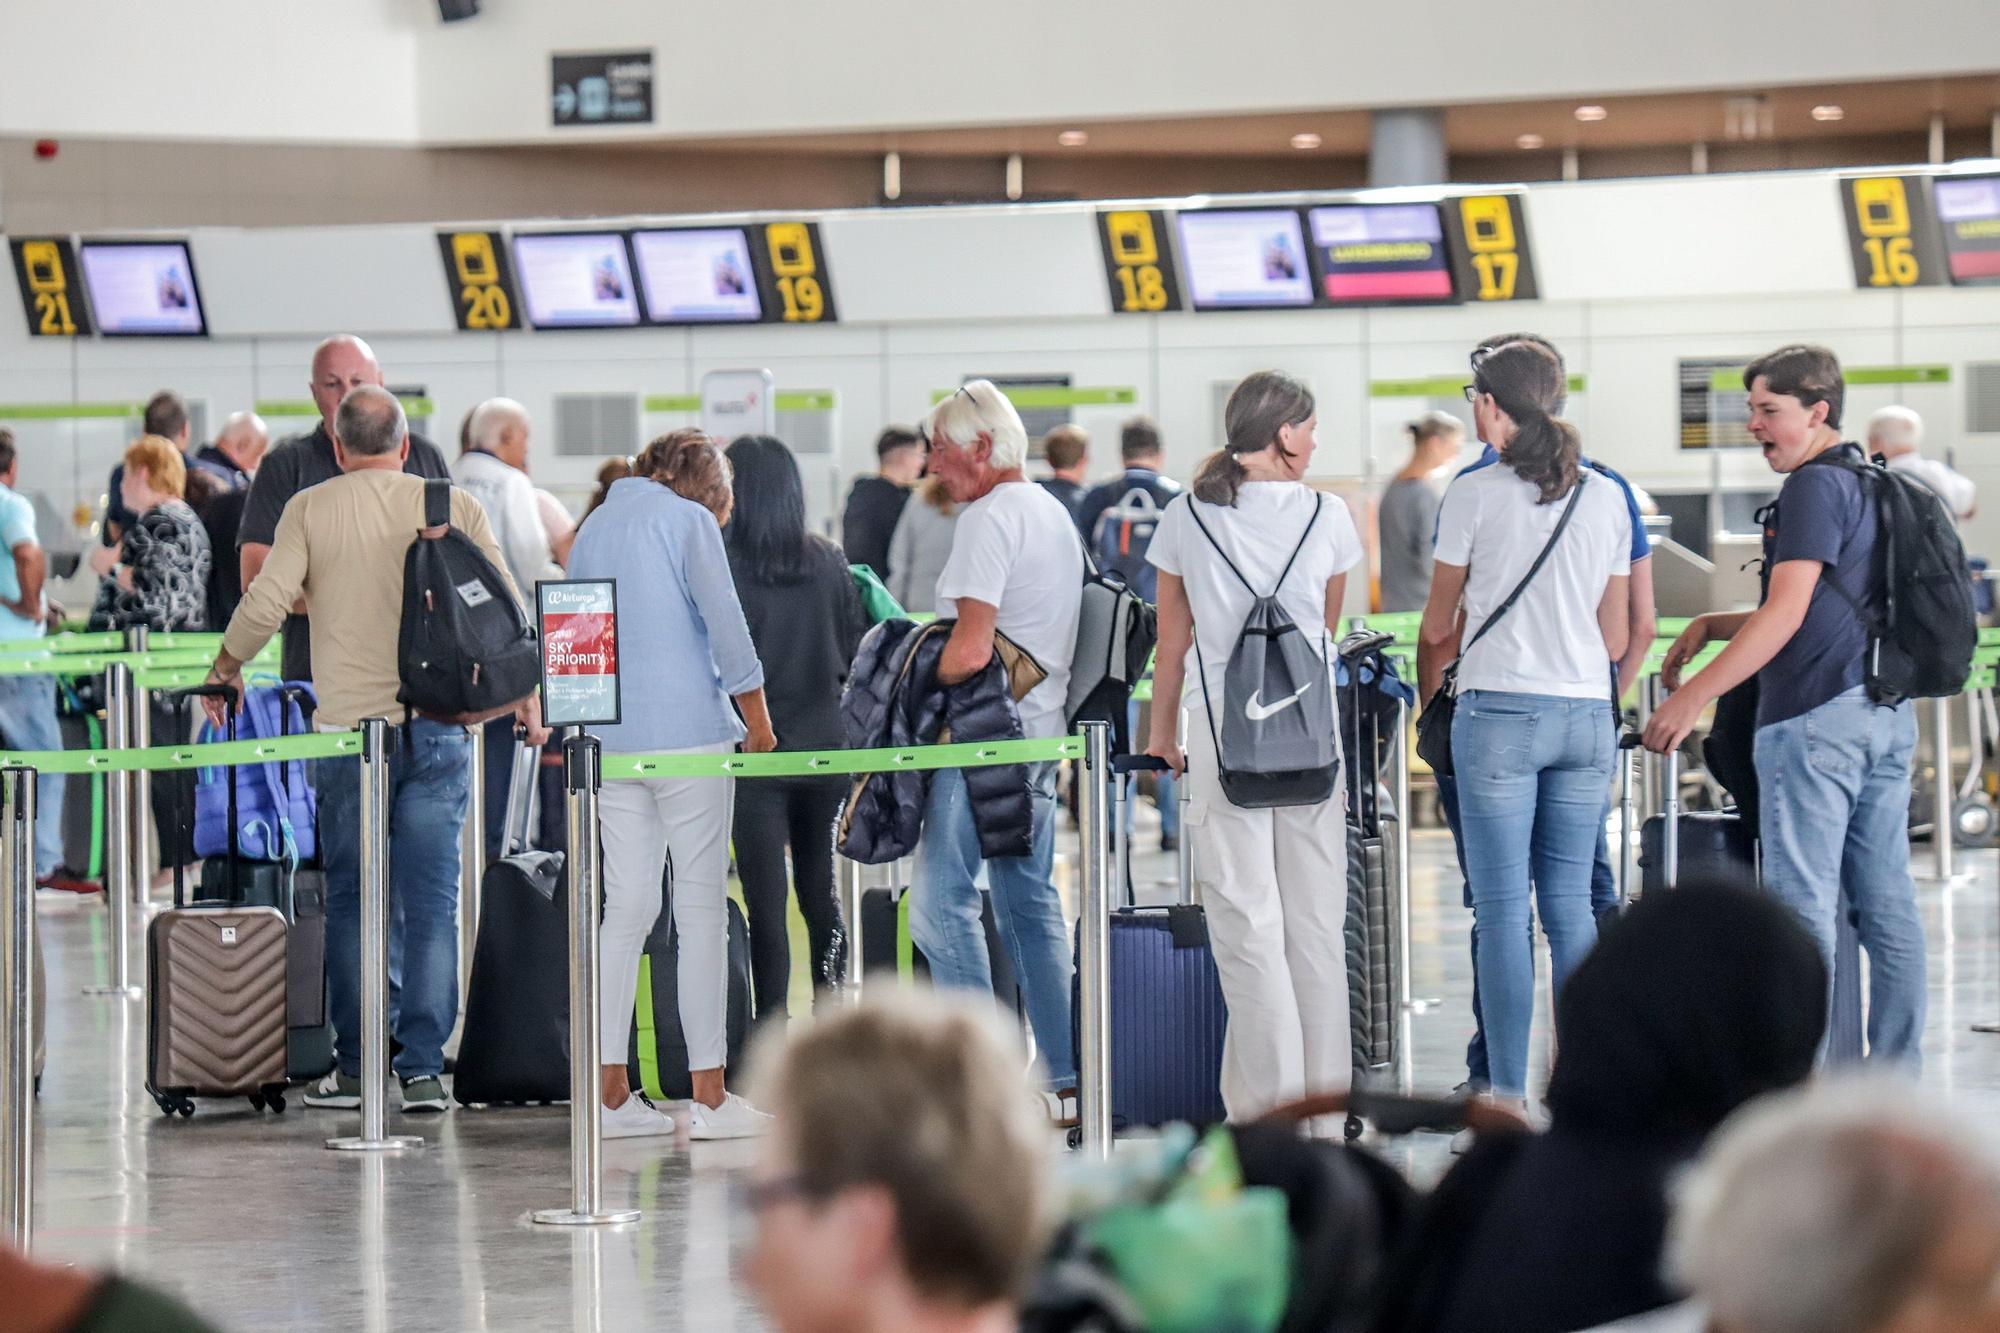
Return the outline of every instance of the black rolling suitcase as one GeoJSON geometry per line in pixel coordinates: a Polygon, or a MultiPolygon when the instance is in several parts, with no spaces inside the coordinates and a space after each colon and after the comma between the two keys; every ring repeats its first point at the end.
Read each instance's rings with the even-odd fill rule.
{"type": "MultiPolygon", "coordinates": [[[[334,1068],[334,1039],[328,1004],[325,958],[326,934],[326,885],[323,871],[311,864],[296,866],[241,858],[238,839],[241,823],[236,807],[240,767],[224,769],[228,804],[229,853],[223,858],[208,857],[202,864],[195,903],[272,907],[287,919],[287,1078],[295,1084],[321,1078],[334,1068]]],[[[225,698],[229,720],[228,738],[233,740],[238,699],[229,687],[199,687],[179,692],[183,700],[209,695],[225,698]]],[[[297,703],[307,719],[317,705],[310,689],[297,685],[277,686],[287,702],[297,703]]],[[[291,763],[280,764],[281,781],[291,782],[291,763]]],[[[280,717],[289,717],[288,709],[280,709],[280,717]]]]}
{"type": "MultiPolygon", "coordinates": [[[[62,779],[64,792],[62,823],[62,869],[68,874],[61,886],[90,891],[102,885],[106,777],[101,774],[71,774],[62,779]]],[[[61,684],[58,699],[58,723],[64,750],[102,750],[104,730],[100,721],[66,682],[61,684]]]]}
{"type": "MultiPolygon", "coordinates": [[[[1192,885],[1181,877],[1178,903],[1165,907],[1136,906],[1127,875],[1126,905],[1110,912],[1108,981],[1112,1125],[1119,1129],[1151,1127],[1180,1121],[1204,1127],[1225,1120],[1220,1078],[1227,1013],[1203,907],[1192,900],[1192,885]]],[[[1110,780],[1117,795],[1112,814],[1115,828],[1122,828],[1125,789],[1131,772],[1164,770],[1165,763],[1148,755],[1114,757],[1110,780]]],[[[1073,994],[1073,1044],[1080,1035],[1080,976],[1073,994]]],[[[1183,820],[1183,847],[1196,830],[1183,820]]]]}
{"type": "Polygon", "coordinates": [[[570,1094],[569,963],[570,914],[564,852],[524,850],[528,783],[535,777],[538,749],[518,740],[509,786],[501,856],[488,865],[481,878],[481,906],[453,1080],[453,1098],[464,1105],[538,1104],[568,1100],[570,1094]]]}
{"type": "MultiPolygon", "coordinates": [[[[687,1046],[678,1010],[678,935],[672,911],[673,869],[670,854],[665,868],[661,912],[642,956],[633,1034],[627,1054],[631,1084],[655,1101],[687,1101],[692,1095],[687,1046]]],[[[726,1067],[738,1070],[750,1030],[751,1004],[748,927],[740,905],[733,899],[726,899],[726,1067]]]]}
{"type": "Polygon", "coordinates": [[[1380,757],[1384,752],[1383,710],[1377,706],[1373,675],[1382,669],[1381,650],[1393,642],[1393,635],[1356,629],[1336,648],[1348,680],[1339,715],[1347,774],[1347,905],[1345,929],[1353,1067],[1358,1081],[1387,1075],[1396,1063],[1398,1031],[1397,996],[1393,972],[1396,900],[1388,884],[1378,777],[1380,757]]]}

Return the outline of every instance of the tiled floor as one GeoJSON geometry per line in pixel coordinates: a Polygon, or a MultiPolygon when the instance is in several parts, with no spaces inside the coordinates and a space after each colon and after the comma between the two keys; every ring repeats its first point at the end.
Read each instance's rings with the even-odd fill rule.
{"type": "MultiPolygon", "coordinates": [[[[144,1006],[83,997],[81,987],[103,975],[107,959],[102,905],[61,895],[42,903],[49,976],[49,1063],[38,1123],[37,1249],[46,1257],[122,1268],[174,1290],[226,1328],[471,1329],[654,1327],[715,1330],[762,1327],[731,1278],[731,1253],[743,1227],[730,1188],[753,1149],[739,1143],[676,1148],[653,1140],[606,1145],[606,1201],[643,1210],[641,1222],[616,1232],[575,1234],[535,1228],[529,1210],[567,1202],[566,1110],[532,1108],[391,1119],[392,1127],[424,1136],[424,1151],[385,1160],[323,1151],[323,1137],[355,1128],[359,1117],[293,1107],[284,1116],[255,1115],[246,1104],[205,1104],[192,1120],[162,1119],[141,1086],[144,1006]]],[[[1934,948],[1926,1078],[1962,1097],[2000,1101],[2000,1036],[1973,1035],[1972,1022],[2000,1018],[2000,942],[1994,852],[1964,855],[1966,878],[1946,891],[1924,884],[1921,903],[1934,948]]],[[[1412,1079],[1419,1090],[1446,1090],[1460,1078],[1469,980],[1465,914],[1442,834],[1417,835],[1412,920],[1413,994],[1438,1002],[1409,1018],[1412,1079]]],[[[1441,1168],[1444,1144],[1427,1138],[1392,1148],[1420,1176],[1441,1168]]],[[[1135,858],[1142,884],[1172,878],[1171,860],[1156,853],[1135,858]]]]}

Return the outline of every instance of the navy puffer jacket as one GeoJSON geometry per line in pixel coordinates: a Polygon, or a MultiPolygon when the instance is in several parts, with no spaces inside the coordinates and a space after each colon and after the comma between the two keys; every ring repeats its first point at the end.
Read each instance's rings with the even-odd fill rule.
{"type": "MultiPolygon", "coordinates": [[[[1000,650],[977,674],[952,687],[937,682],[937,665],[955,622],[945,619],[926,625],[895,617],[872,628],[860,644],[841,703],[849,746],[856,748],[906,747],[936,743],[946,727],[954,743],[1022,739],[1022,729],[1000,650]]],[[[857,782],[842,819],[840,852],[863,864],[882,864],[913,853],[921,835],[931,770],[907,770],[867,775],[857,782]]],[[[983,857],[1028,856],[1032,843],[1032,792],[1027,764],[971,768],[963,771],[983,857]]]]}

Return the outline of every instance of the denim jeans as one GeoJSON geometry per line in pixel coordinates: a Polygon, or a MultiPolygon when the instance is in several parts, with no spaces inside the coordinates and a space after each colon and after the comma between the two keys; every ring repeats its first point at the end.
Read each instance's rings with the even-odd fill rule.
{"type": "Polygon", "coordinates": [[[1596,940],[1589,896],[1595,848],[1603,836],[1603,817],[1616,743],[1606,701],[1475,690],[1460,695],[1453,730],[1461,840],[1476,929],[1475,966],[1493,1090],[1500,1096],[1525,1096],[1534,982],[1530,903],[1531,892],[1552,954],[1557,992],[1596,940]]]}
{"type": "MultiPolygon", "coordinates": [[[[56,709],[54,677],[25,675],[0,677],[0,745],[17,750],[59,750],[63,748],[56,709]]],[[[40,774],[37,783],[37,823],[35,843],[35,870],[38,876],[50,873],[61,864],[63,803],[68,779],[60,774],[40,774]]],[[[78,775],[79,787],[87,789],[91,776],[78,775]]],[[[79,866],[68,868],[81,873],[88,867],[79,866]]]]}
{"type": "MultiPolygon", "coordinates": [[[[1612,808],[1608,797],[1604,819],[1600,821],[1597,847],[1591,875],[1590,896],[1592,914],[1600,930],[1619,913],[1619,902],[1617,886],[1608,845],[1607,823],[1612,808]]],[[[1477,977],[1478,930],[1476,921],[1468,936],[1474,964],[1471,1005],[1474,1030],[1466,1051],[1467,1083],[1482,1090],[1490,1085],[1490,1073],[1477,977]]],[[[1459,817],[1456,779],[1448,775],[1436,775],[1442,813],[1454,841],[1462,883],[1464,905],[1469,911],[1473,907],[1470,883],[1466,875],[1459,817]]]]}
{"type": "Polygon", "coordinates": [[[1800,716],[1757,729],[1754,758],[1760,782],[1763,880],[1767,888],[1796,913],[1817,941],[1832,972],[1837,912],[1843,892],[1858,914],[1858,940],[1869,956],[1869,1009],[1866,1026],[1871,1060],[1918,1066],[1927,1002],[1926,947],[1908,864],[1908,819],[1917,725],[1913,705],[1879,708],[1857,687],[1800,716]]]}
{"type": "MultiPolygon", "coordinates": [[[[389,1004],[391,1031],[401,1046],[393,1071],[404,1078],[442,1073],[444,1044],[455,1025],[458,1004],[457,921],[460,841],[469,801],[469,741],[463,728],[419,719],[396,731],[397,748],[389,764],[389,865],[391,988],[389,1004]]],[[[326,963],[339,1069],[350,1076],[359,1074],[361,1044],[360,979],[360,833],[359,759],[342,758],[316,760],[313,780],[318,799],[321,856],[327,883],[326,963]]]]}
{"type": "Polygon", "coordinates": [[[984,860],[962,773],[946,768],[933,773],[914,870],[910,926],[913,942],[924,953],[935,985],[991,992],[992,982],[975,876],[985,865],[998,932],[1015,970],[1044,1069],[1051,1087],[1073,1086],[1076,1077],[1071,1034],[1072,951],[1067,921],[1051,876],[1056,804],[1056,764],[1048,761],[1031,767],[1033,819],[1032,850],[1028,856],[984,860]]]}

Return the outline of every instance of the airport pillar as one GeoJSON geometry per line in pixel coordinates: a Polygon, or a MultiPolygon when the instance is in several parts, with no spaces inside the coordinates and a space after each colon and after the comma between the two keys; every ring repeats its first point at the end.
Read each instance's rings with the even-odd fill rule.
{"type": "Polygon", "coordinates": [[[1372,114],[1368,184],[1372,187],[1412,186],[1444,183],[1449,176],[1443,111],[1436,108],[1376,109],[1372,114]]]}

